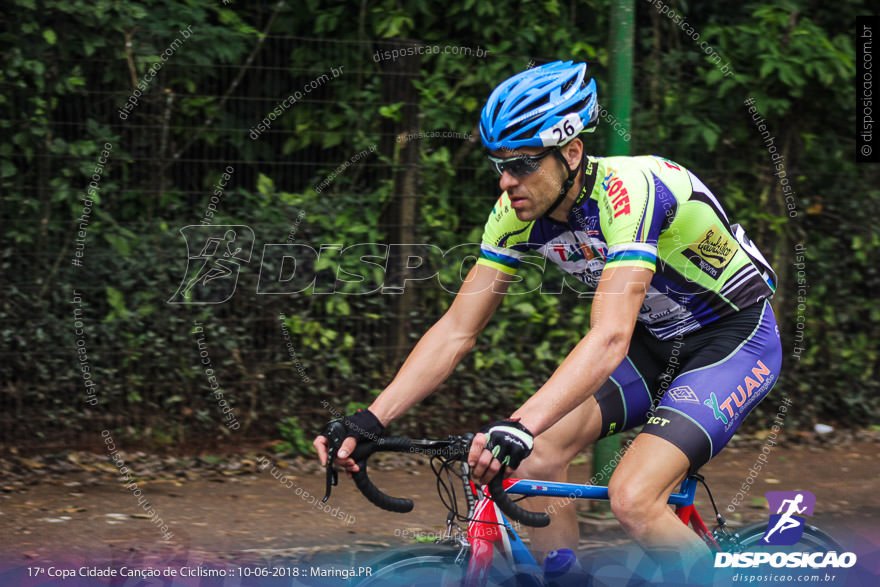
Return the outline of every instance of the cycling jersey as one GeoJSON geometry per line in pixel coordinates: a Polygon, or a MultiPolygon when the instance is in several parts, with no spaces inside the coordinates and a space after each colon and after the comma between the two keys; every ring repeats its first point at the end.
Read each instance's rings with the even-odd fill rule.
{"type": "Polygon", "coordinates": [[[586,158],[586,184],[564,224],[544,217],[533,221],[519,221],[505,191],[497,201],[484,228],[479,263],[513,274],[529,251],[536,251],[591,287],[597,286],[603,267],[633,266],[655,271],[638,318],[657,339],[666,340],[694,330],[772,296],[777,279],[769,265],[738,224],[731,225],[719,201],[693,173],[673,162],[657,156],[586,158]]]}

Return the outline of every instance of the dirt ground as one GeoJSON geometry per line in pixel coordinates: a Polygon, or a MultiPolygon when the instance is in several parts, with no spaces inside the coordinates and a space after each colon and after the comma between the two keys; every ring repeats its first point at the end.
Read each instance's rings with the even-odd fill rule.
{"type": "MultiPolygon", "coordinates": [[[[272,560],[305,561],[321,556],[354,561],[372,552],[414,542],[413,537],[442,531],[446,515],[435,490],[435,478],[423,460],[397,458],[371,468],[371,478],[389,493],[414,499],[416,506],[411,514],[387,513],[370,505],[343,474],[329,504],[329,514],[309,505],[324,493],[324,475],[314,462],[297,459],[286,461],[257,450],[249,453],[222,457],[161,458],[139,453],[124,456],[136,474],[139,489],[174,535],[167,542],[140,505],[137,497],[120,483],[118,474],[106,455],[75,453],[27,459],[10,455],[1,463],[7,471],[0,495],[0,554],[5,565],[29,565],[61,562],[154,560],[171,557],[242,564],[272,560]],[[280,480],[272,476],[272,467],[259,468],[270,457],[280,480]]],[[[788,444],[774,449],[743,503],[731,514],[727,509],[761,450],[759,441],[728,449],[702,470],[721,510],[734,525],[767,520],[766,491],[804,489],[816,494],[816,511],[810,522],[830,532],[845,546],[868,554],[880,573],[880,463],[877,437],[834,444],[788,444]]],[[[583,518],[581,549],[620,543],[625,537],[616,522],[583,518]]],[[[697,506],[709,526],[714,516],[704,490],[699,488],[697,506]]],[[[590,476],[588,463],[582,462],[571,467],[570,481],[585,482],[590,476]]]]}

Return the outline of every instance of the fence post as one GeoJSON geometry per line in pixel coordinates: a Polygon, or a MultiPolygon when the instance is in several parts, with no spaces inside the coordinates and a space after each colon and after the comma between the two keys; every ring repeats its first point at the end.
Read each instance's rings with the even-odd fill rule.
{"type": "MultiPolygon", "coordinates": [[[[392,73],[383,77],[383,101],[387,104],[402,103],[400,122],[388,119],[388,124],[383,126],[391,131],[393,143],[391,147],[394,157],[392,199],[383,217],[388,243],[402,245],[391,250],[398,254],[398,259],[388,258],[386,283],[395,283],[400,274],[397,270],[408,259],[412,251],[411,245],[416,241],[417,204],[419,179],[420,140],[406,140],[406,134],[415,134],[419,132],[419,94],[412,82],[421,75],[421,55],[419,51],[400,51],[406,54],[385,65],[385,73],[392,73]]],[[[400,294],[395,294],[389,302],[392,308],[392,322],[386,339],[387,359],[386,365],[391,373],[395,372],[404,359],[409,347],[409,323],[411,314],[417,303],[417,291],[411,285],[400,294]]],[[[404,40],[401,47],[417,47],[421,45],[420,41],[404,40]]],[[[385,145],[390,142],[385,137],[385,145]]]]}
{"type": "MultiPolygon", "coordinates": [[[[610,24],[611,28],[611,50],[609,86],[607,109],[626,129],[630,129],[630,118],[632,83],[633,49],[634,0],[615,0],[612,4],[610,24]]],[[[616,435],[600,439],[595,445],[593,451],[593,478],[596,484],[606,485],[614,469],[613,460],[620,448],[620,438],[616,435]],[[603,470],[608,473],[600,474],[603,470]]],[[[630,155],[630,145],[617,132],[607,132],[608,156],[630,155]]],[[[592,511],[599,514],[610,515],[610,502],[594,500],[592,504],[592,511]]]]}

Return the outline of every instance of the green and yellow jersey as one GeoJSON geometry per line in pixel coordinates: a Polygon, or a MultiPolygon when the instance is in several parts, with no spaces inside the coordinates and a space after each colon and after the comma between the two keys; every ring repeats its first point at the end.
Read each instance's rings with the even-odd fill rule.
{"type": "Polygon", "coordinates": [[[678,164],[656,156],[587,158],[587,184],[568,216],[566,224],[543,218],[530,222],[518,220],[506,192],[499,197],[485,226],[479,263],[513,274],[524,256],[534,250],[590,286],[595,287],[605,266],[632,266],[653,270],[654,274],[639,317],[656,338],[665,340],[686,333],[773,295],[776,277],[769,265],[738,224],[731,224],[719,201],[695,175],[678,164]]]}

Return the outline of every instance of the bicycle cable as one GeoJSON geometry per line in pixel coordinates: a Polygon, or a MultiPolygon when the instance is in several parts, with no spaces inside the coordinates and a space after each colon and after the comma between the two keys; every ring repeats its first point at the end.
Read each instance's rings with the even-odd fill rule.
{"type": "Polygon", "coordinates": [[[456,459],[449,459],[436,455],[431,457],[430,465],[437,479],[437,485],[438,493],[444,506],[454,517],[458,521],[468,523],[474,521],[486,524],[491,524],[506,527],[504,523],[485,520],[479,520],[459,513],[457,497],[455,489],[455,484],[452,479],[453,472],[452,466],[456,459]],[[449,480],[449,486],[443,478],[443,477],[444,472],[449,480]],[[434,464],[436,459],[439,465],[434,464]]]}
{"type": "Polygon", "coordinates": [[[456,494],[455,485],[452,478],[452,465],[453,461],[436,455],[431,457],[430,463],[431,468],[437,479],[437,489],[442,503],[451,514],[453,514],[456,521],[466,522],[470,521],[467,517],[460,514],[458,508],[458,499],[456,494]],[[444,473],[449,481],[448,485],[443,477],[444,473]]]}
{"type": "Polygon", "coordinates": [[[691,476],[703,485],[709,497],[711,504],[716,515],[716,522],[722,527],[726,526],[726,522],[725,518],[721,515],[717,507],[711,492],[703,476],[694,472],[691,476]]]}

